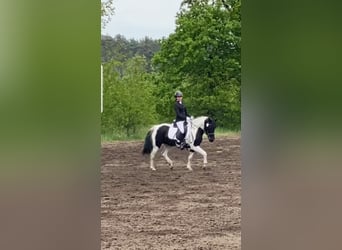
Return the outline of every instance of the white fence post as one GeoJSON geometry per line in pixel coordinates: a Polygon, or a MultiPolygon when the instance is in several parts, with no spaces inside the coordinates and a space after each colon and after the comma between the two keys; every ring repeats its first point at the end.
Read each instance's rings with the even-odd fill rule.
{"type": "Polygon", "coordinates": [[[103,66],[101,63],[101,114],[103,111],[103,66]]]}

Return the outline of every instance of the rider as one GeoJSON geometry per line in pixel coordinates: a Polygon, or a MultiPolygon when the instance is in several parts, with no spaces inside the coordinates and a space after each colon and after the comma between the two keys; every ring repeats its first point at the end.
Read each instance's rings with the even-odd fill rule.
{"type": "Polygon", "coordinates": [[[185,146],[186,148],[185,136],[187,132],[187,117],[191,117],[190,116],[187,112],[187,110],[182,101],[182,99],[183,95],[181,91],[176,91],[174,97],[175,95],[176,100],[175,101],[174,107],[176,114],[176,120],[177,127],[180,129],[177,131],[176,138],[176,146],[183,150],[185,146]]]}

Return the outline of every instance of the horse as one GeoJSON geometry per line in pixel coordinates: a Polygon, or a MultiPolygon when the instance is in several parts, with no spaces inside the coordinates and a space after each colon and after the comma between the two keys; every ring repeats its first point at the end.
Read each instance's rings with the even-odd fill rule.
{"type": "MultiPolygon", "coordinates": [[[[187,167],[188,170],[192,171],[191,160],[195,151],[203,156],[203,169],[207,168],[206,167],[207,161],[207,154],[200,146],[204,132],[207,135],[209,142],[214,142],[215,138],[215,127],[216,129],[215,121],[211,118],[207,116],[201,116],[193,119],[189,119],[188,126],[188,134],[186,142],[188,143],[190,151],[188,158],[187,167]]],[[[164,144],[165,148],[162,154],[168,163],[171,170],[173,167],[173,162],[168,156],[168,151],[170,147],[176,146],[176,142],[175,138],[171,140],[168,135],[169,132],[172,128],[173,124],[161,123],[163,124],[154,125],[147,133],[145,139],[142,154],[150,154],[150,168],[155,171],[156,169],[154,166],[154,159],[156,154],[162,145],[164,144]]]]}

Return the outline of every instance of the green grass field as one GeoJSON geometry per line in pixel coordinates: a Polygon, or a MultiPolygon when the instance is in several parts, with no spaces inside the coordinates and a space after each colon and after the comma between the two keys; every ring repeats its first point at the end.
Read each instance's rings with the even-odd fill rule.
{"type": "MultiPolygon", "coordinates": [[[[144,140],[147,132],[148,131],[150,127],[146,128],[142,128],[137,131],[134,135],[128,136],[125,133],[121,132],[115,132],[115,131],[111,134],[101,134],[101,142],[123,141],[127,141],[144,140]]],[[[241,135],[241,131],[235,131],[223,128],[216,128],[215,132],[215,136],[218,137],[222,137],[226,136],[231,137],[237,137],[241,135]]]]}
{"type": "Polygon", "coordinates": [[[233,130],[222,128],[216,128],[215,132],[215,136],[218,137],[228,136],[229,137],[237,137],[241,136],[241,131],[239,130],[233,130]]]}

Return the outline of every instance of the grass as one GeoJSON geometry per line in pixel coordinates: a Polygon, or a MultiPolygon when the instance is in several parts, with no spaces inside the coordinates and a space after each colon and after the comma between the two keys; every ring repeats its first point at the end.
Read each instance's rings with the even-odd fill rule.
{"type": "MultiPolygon", "coordinates": [[[[151,127],[145,127],[147,128],[142,128],[136,131],[135,135],[127,136],[125,133],[121,132],[113,132],[112,134],[106,133],[108,134],[101,134],[101,142],[123,141],[127,141],[144,140],[147,133],[150,128],[151,127]]],[[[236,130],[236,131],[228,129],[222,128],[216,128],[215,133],[216,138],[223,137],[237,137],[241,136],[241,131],[236,130]]]]}
{"type": "Polygon", "coordinates": [[[107,133],[101,134],[101,142],[121,141],[127,141],[144,140],[147,133],[150,128],[151,127],[145,127],[147,128],[143,128],[137,129],[136,133],[132,134],[133,135],[128,136],[122,131],[113,131],[113,133],[107,133]]]}
{"type": "Polygon", "coordinates": [[[240,137],[241,135],[241,131],[239,130],[233,130],[222,128],[218,127],[220,128],[216,128],[215,132],[215,136],[218,137],[226,137],[224,136],[231,137],[240,137]]]}

